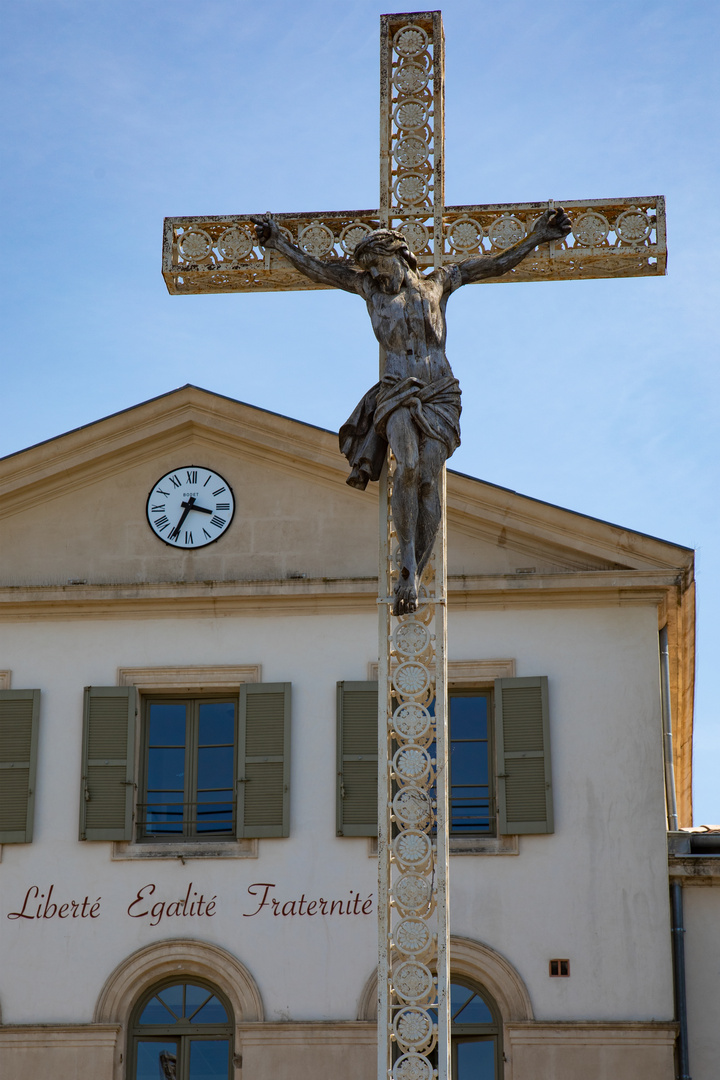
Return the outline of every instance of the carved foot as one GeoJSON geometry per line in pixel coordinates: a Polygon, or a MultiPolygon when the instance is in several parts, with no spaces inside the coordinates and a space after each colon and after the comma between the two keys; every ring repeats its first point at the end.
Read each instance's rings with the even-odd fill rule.
{"type": "Polygon", "coordinates": [[[418,583],[416,574],[412,574],[403,566],[401,577],[395,589],[394,596],[393,615],[400,616],[410,614],[416,611],[418,606],[418,583]]]}

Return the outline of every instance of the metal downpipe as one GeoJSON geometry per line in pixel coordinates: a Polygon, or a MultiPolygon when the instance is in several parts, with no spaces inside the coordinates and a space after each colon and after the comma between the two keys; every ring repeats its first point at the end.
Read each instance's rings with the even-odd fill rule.
{"type": "Polygon", "coordinates": [[[691,1080],[689,1069],[687,1007],[685,975],[685,962],[683,912],[682,883],[676,880],[671,882],[672,942],[675,1007],[676,1017],[680,1027],[677,1046],[678,1080],[691,1080]]]}
{"type": "Polygon", "coordinates": [[[661,698],[663,733],[667,826],[669,831],[673,832],[678,830],[677,802],[675,785],[672,734],[672,721],[671,706],[668,639],[667,626],[663,626],[659,634],[661,687],[661,698]]]}

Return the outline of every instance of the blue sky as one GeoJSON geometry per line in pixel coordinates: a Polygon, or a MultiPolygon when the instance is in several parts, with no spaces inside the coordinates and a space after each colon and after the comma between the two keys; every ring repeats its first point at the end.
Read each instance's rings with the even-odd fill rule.
{"type": "MultiPolygon", "coordinates": [[[[328,428],[337,428],[376,375],[377,353],[362,302],[337,292],[169,298],[160,274],[161,226],[165,215],[375,207],[378,199],[378,24],[385,2],[200,0],[6,0],[0,4],[2,121],[4,413],[0,454],[5,454],[189,382],[328,428]]],[[[718,512],[718,282],[715,234],[719,174],[720,4],[706,0],[446,0],[446,199],[449,204],[665,194],[668,203],[669,274],[664,278],[486,286],[463,290],[450,301],[448,354],[463,387],[463,443],[451,466],[518,491],[697,549],[698,615],[695,822],[720,822],[720,727],[713,680],[720,637],[720,524],[718,512]]]]}

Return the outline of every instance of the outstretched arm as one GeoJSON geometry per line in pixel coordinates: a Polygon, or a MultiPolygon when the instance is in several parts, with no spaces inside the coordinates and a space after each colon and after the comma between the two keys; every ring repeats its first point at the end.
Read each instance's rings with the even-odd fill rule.
{"type": "Polygon", "coordinates": [[[342,289],[349,292],[359,293],[364,273],[339,260],[326,261],[307,254],[294,244],[290,243],[282,234],[279,227],[270,214],[251,217],[256,229],[258,241],[262,246],[273,249],[283,256],[301,273],[316,283],[342,289]]]}
{"type": "Polygon", "coordinates": [[[554,210],[546,210],[540,217],[529,235],[507,249],[495,255],[486,255],[469,258],[458,264],[463,284],[478,282],[489,278],[501,276],[516,266],[541,243],[562,239],[570,233],[572,227],[569,219],[561,207],[554,210]]]}

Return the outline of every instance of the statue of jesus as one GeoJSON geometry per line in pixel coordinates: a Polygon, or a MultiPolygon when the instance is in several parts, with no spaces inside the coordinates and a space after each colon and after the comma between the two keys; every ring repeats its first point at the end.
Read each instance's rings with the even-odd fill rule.
{"type": "Polygon", "coordinates": [[[444,463],[460,443],[461,393],[446,356],[446,305],[450,294],[463,285],[502,275],[517,265],[540,244],[563,239],[571,230],[571,224],[562,207],[542,213],[528,236],[498,254],[475,256],[422,275],[402,233],[382,228],[369,233],[355,247],[352,260],[323,260],[308,254],[287,240],[270,214],[253,218],[259,243],[278,252],[311,281],[361,295],[365,299],[376,338],[385,352],[385,368],[379,383],[371,388],[340,430],[340,446],[352,469],[346,483],[361,490],[379,478],[389,442],[396,460],[392,497],[392,513],[400,549],[400,575],[394,598],[393,615],[402,616],[417,610],[420,578],[433,549],[441,518],[440,479],[444,463]]]}

